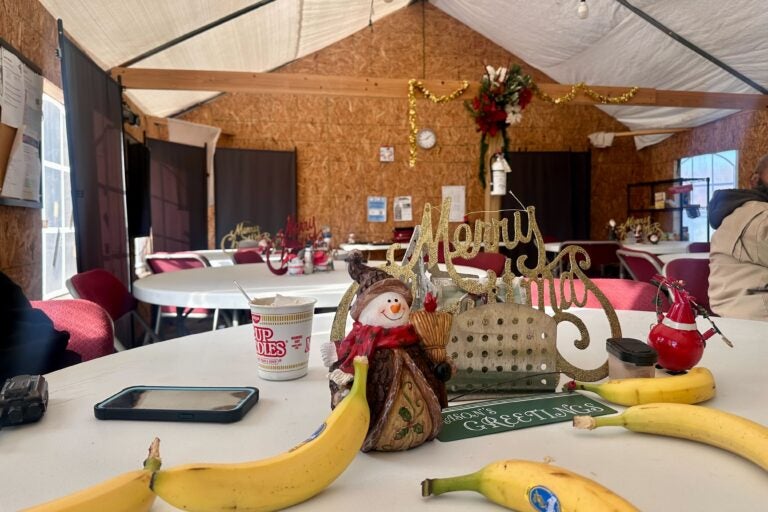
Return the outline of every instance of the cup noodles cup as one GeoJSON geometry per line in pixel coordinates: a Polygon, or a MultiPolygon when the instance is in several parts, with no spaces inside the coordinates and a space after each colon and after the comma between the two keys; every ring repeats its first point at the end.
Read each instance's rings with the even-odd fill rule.
{"type": "Polygon", "coordinates": [[[258,363],[258,374],[261,378],[269,380],[289,380],[299,378],[307,374],[314,308],[317,299],[301,297],[286,297],[278,295],[276,297],[258,298],[253,299],[250,304],[258,363]]]}

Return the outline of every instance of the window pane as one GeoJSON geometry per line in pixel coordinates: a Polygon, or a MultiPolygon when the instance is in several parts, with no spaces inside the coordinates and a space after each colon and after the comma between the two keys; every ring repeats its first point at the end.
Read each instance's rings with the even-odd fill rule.
{"type": "Polygon", "coordinates": [[[693,161],[693,177],[698,178],[705,178],[710,177],[711,171],[711,159],[710,155],[702,155],[694,158],[693,161]]]}
{"type": "MultiPolygon", "coordinates": [[[[681,177],[710,178],[710,199],[715,190],[730,189],[736,187],[736,174],[738,155],[737,150],[731,150],[718,153],[701,155],[680,159],[681,177]],[[682,169],[691,169],[687,174],[683,173],[682,169]]],[[[705,207],[707,203],[706,184],[702,183],[694,183],[694,189],[691,195],[691,204],[697,204],[702,206],[699,217],[691,218],[688,211],[684,212],[683,226],[688,228],[690,241],[707,241],[707,211],[705,207]]]]}
{"type": "Polygon", "coordinates": [[[62,215],[61,180],[61,173],[59,170],[46,166],[44,168],[44,182],[43,197],[44,207],[43,218],[47,220],[47,227],[62,227],[62,215]]]}
{"type": "Polygon", "coordinates": [[[43,283],[44,287],[43,292],[45,298],[55,294],[64,287],[63,276],[63,270],[61,244],[57,246],[57,242],[61,242],[56,232],[48,232],[43,235],[44,252],[43,265],[44,276],[43,283]]]}
{"type": "Polygon", "coordinates": [[[680,160],[680,177],[687,178],[692,177],[692,158],[685,158],[680,160]]]}
{"type": "Polygon", "coordinates": [[[62,110],[60,114],[62,130],[61,129],[62,139],[61,145],[62,157],[62,165],[69,168],[70,164],[69,162],[68,145],[68,137],[66,129],[66,113],[62,110]]]}
{"type": "Polygon", "coordinates": [[[43,108],[43,159],[50,162],[57,163],[61,163],[61,141],[62,133],[61,118],[59,110],[53,102],[44,97],[43,108]]]}
{"type": "MultiPolygon", "coordinates": [[[[713,183],[723,183],[732,184],[734,177],[735,162],[726,158],[721,157],[718,153],[713,160],[713,183]]],[[[733,152],[724,152],[728,154],[733,152]]]]}
{"type": "Polygon", "coordinates": [[[72,198],[71,189],[70,172],[61,172],[62,188],[62,201],[63,205],[62,226],[66,228],[74,228],[74,222],[72,216],[72,198]]]}
{"type": "Polygon", "coordinates": [[[67,232],[64,236],[64,254],[65,268],[64,266],[65,273],[64,275],[65,279],[77,273],[76,264],[76,258],[75,239],[74,232],[67,232]]]}

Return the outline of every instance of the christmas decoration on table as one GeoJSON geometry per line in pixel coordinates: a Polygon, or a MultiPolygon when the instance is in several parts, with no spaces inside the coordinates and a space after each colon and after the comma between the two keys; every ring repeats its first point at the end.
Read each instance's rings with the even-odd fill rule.
{"type": "Polygon", "coordinates": [[[417,91],[422,93],[425,97],[435,104],[439,104],[447,102],[457,98],[463,94],[469,87],[469,82],[464,80],[459,88],[449,94],[440,96],[433,93],[425,87],[422,81],[415,79],[411,79],[408,83],[408,120],[410,133],[409,134],[409,167],[413,168],[416,164],[417,144],[417,137],[418,131],[416,105],[416,95],[417,91]]]}
{"type": "Polygon", "coordinates": [[[265,259],[269,269],[274,273],[280,275],[288,274],[293,275],[309,274],[318,271],[333,270],[333,265],[329,246],[331,239],[330,228],[324,227],[322,231],[317,230],[314,217],[304,220],[294,220],[291,216],[287,216],[285,227],[278,231],[273,242],[267,247],[265,259]],[[269,258],[270,254],[277,255],[279,250],[279,257],[269,258]]]}
{"type": "Polygon", "coordinates": [[[247,246],[259,245],[263,248],[270,243],[270,233],[266,232],[262,232],[259,225],[255,225],[248,221],[241,221],[230,232],[223,236],[220,242],[220,249],[226,252],[237,250],[241,246],[247,246]]]}
{"type": "Polygon", "coordinates": [[[474,119],[481,136],[480,145],[479,177],[481,183],[485,188],[487,174],[490,168],[490,158],[500,153],[505,160],[509,143],[506,131],[507,126],[519,123],[522,119],[522,112],[533,97],[533,82],[531,76],[523,73],[520,65],[514,65],[510,68],[486,66],[485,73],[481,79],[477,96],[470,101],[465,101],[465,105],[474,119]]]}
{"type": "Polygon", "coordinates": [[[331,372],[329,376],[333,407],[339,403],[351,388],[354,379],[352,361],[359,355],[367,356],[369,361],[368,388],[368,401],[371,412],[371,423],[362,450],[397,451],[413,448],[435,438],[442,427],[441,409],[448,405],[444,382],[450,376],[451,368],[445,357],[436,361],[430,358],[419,334],[410,321],[412,298],[410,289],[406,284],[382,270],[364,265],[360,251],[353,251],[347,260],[349,273],[358,285],[356,298],[349,312],[355,323],[350,333],[342,339],[334,342],[335,351],[326,346],[323,350],[324,359],[331,372]]]}
{"type": "Polygon", "coordinates": [[[626,241],[630,233],[636,243],[656,243],[661,240],[664,235],[663,230],[658,222],[653,222],[650,217],[638,218],[630,216],[625,222],[616,226],[615,231],[619,241],[626,241]]]}
{"type": "MultiPolygon", "coordinates": [[[[431,364],[444,359],[454,368],[446,385],[449,393],[553,389],[561,372],[582,381],[596,381],[608,375],[607,353],[602,342],[595,348],[605,353],[604,363],[592,368],[581,368],[570,363],[557,348],[557,333],[560,323],[571,324],[578,332],[571,341],[579,350],[592,349],[589,330],[582,320],[569,312],[569,308],[585,306],[589,297],[598,300],[610,329],[610,337],[622,338],[621,329],[613,307],[606,297],[585,274],[591,263],[588,253],[580,246],[568,246],[552,260],[548,260],[533,207],[514,212],[511,218],[486,222],[479,218],[472,224],[460,224],[449,234],[450,200],[445,200],[437,213],[439,219],[435,225],[431,205],[425,204],[421,223],[414,228],[414,235],[403,259],[396,257],[404,247],[394,243],[387,251],[387,262],[378,269],[406,284],[413,298],[411,320],[428,355],[436,354],[437,359],[431,364]],[[501,276],[489,269],[485,278],[460,274],[455,262],[456,258],[473,259],[482,251],[498,253],[501,247],[511,250],[526,245],[532,246],[532,256],[507,260],[501,276]],[[440,298],[459,296],[454,302],[441,302],[439,312],[453,316],[448,336],[436,335],[439,342],[435,347],[429,346],[429,331],[419,326],[419,318],[432,314],[427,311],[429,293],[440,298]],[[562,265],[563,271],[555,278],[562,265]]],[[[337,344],[346,338],[346,314],[354,307],[358,285],[354,282],[340,302],[330,336],[337,344]]]]}
{"type": "Polygon", "coordinates": [[[656,305],[657,324],[652,327],[648,337],[648,344],[658,352],[658,365],[671,373],[683,373],[695,366],[701,359],[707,340],[715,334],[720,334],[721,338],[729,347],[733,347],[732,343],[725,337],[710,318],[706,309],[698,303],[696,298],[686,291],[684,281],[674,281],[660,275],[655,275],[651,283],[658,285],[656,305]],[[662,289],[666,290],[672,294],[673,301],[666,316],[661,312],[661,302],[659,295],[662,289]],[[698,330],[694,319],[698,314],[708,319],[712,327],[702,334],[698,330]]]}

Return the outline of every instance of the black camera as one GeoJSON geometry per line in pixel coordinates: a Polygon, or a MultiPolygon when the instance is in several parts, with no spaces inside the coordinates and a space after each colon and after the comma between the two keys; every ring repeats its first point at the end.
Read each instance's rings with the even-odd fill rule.
{"type": "Polygon", "coordinates": [[[46,409],[48,401],[48,383],[41,375],[20,375],[7,379],[0,390],[0,427],[38,421],[43,415],[46,409]]]}

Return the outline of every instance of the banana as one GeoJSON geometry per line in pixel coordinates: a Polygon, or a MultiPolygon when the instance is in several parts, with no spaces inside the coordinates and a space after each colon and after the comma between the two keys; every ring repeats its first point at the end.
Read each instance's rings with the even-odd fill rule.
{"type": "Polygon", "coordinates": [[[595,417],[585,416],[574,416],[573,421],[574,428],[591,429],[604,426],[622,426],[632,431],[675,437],[696,441],[723,449],[744,457],[768,471],[768,428],[745,418],[708,407],[692,405],[663,403],[632,406],[619,415],[595,417]]]}
{"type": "Polygon", "coordinates": [[[714,397],[716,387],[713,375],[707,368],[697,367],[690,370],[687,374],[658,378],[633,378],[612,380],[599,384],[573,381],[565,385],[566,390],[580,389],[593,392],[613,403],[628,406],[641,404],[665,402],[687,404],[693,404],[705,401],[714,397]]]}
{"type": "Polygon", "coordinates": [[[162,499],[179,508],[198,512],[221,511],[269,511],[281,509],[307,500],[320,492],[334,481],[349,465],[361,448],[369,426],[370,414],[366,399],[366,386],[368,362],[366,357],[356,357],[354,363],[355,371],[352,389],[330,414],[326,420],[308,439],[285,453],[266,459],[242,463],[190,464],[156,472],[150,486],[162,499]]]}
{"type": "Polygon", "coordinates": [[[153,472],[159,469],[161,461],[159,455],[159,439],[155,438],[150,446],[149,455],[144,463],[144,469],[128,472],[106,481],[64,497],[20,511],[24,512],[148,512],[153,504],[156,496],[151,490],[149,485],[153,472]]]}
{"type": "Polygon", "coordinates": [[[638,509],[621,497],[594,481],[567,470],[547,464],[523,460],[503,460],[491,463],[475,473],[447,478],[429,479],[422,481],[422,496],[437,495],[448,492],[469,490],[480,493],[496,504],[521,512],[528,511],[595,512],[611,511],[616,512],[637,511],[638,509]]]}

